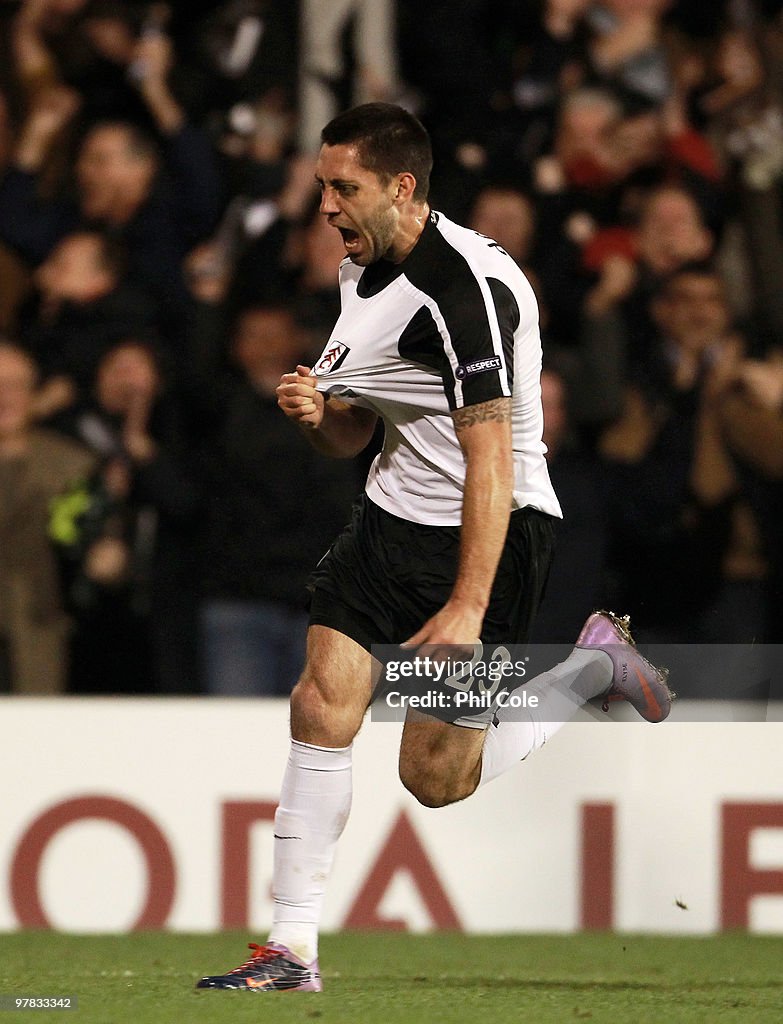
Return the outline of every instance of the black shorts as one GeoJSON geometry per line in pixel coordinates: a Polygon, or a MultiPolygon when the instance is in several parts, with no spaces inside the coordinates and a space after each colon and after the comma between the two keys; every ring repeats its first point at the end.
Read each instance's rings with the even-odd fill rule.
{"type": "MultiPolygon", "coordinates": [[[[373,644],[398,644],[405,641],[445,604],[453,589],[459,558],[460,527],[421,525],[387,513],[363,494],[354,507],[352,520],[319,563],[307,582],[310,593],[310,625],[328,626],[348,636],[369,651],[373,644]]],[[[488,644],[527,643],[544,591],[554,548],[555,521],[552,516],[530,507],[512,511],[508,532],[486,612],[480,639],[488,644]]]]}

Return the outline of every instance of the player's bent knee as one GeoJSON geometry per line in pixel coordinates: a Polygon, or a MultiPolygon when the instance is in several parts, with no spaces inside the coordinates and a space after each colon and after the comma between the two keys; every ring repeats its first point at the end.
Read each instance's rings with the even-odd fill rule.
{"type": "Polygon", "coordinates": [[[315,676],[305,673],[293,689],[291,696],[291,721],[292,737],[303,741],[325,746],[343,747],[351,743],[361,723],[361,717],[357,720],[355,708],[335,698],[323,684],[315,676]]]}
{"type": "Polygon", "coordinates": [[[483,734],[475,730],[456,729],[445,724],[426,719],[422,716],[421,720],[409,718],[404,729],[399,756],[399,777],[404,786],[422,805],[435,808],[449,805],[469,797],[476,789],[480,778],[481,750],[483,743],[483,734]]]}
{"type": "Polygon", "coordinates": [[[299,722],[311,728],[325,728],[332,724],[336,716],[335,709],[324,693],[324,689],[320,685],[315,677],[304,675],[293,688],[290,699],[291,707],[292,722],[299,722]]]}
{"type": "Polygon", "coordinates": [[[416,774],[406,772],[401,765],[399,775],[403,785],[417,800],[421,804],[426,807],[434,808],[446,806],[448,802],[445,798],[445,793],[442,789],[438,793],[437,788],[416,774]]]}
{"type": "Polygon", "coordinates": [[[432,766],[422,768],[418,765],[401,759],[399,767],[399,777],[404,787],[425,807],[434,808],[443,807],[464,799],[472,793],[474,787],[466,785],[463,779],[447,778],[432,770],[432,766]]]}

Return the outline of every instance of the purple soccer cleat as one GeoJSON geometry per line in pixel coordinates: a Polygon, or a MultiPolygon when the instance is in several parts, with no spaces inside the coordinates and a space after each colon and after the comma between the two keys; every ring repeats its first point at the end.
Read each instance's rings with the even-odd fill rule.
{"type": "Polygon", "coordinates": [[[655,723],[661,722],[669,715],[674,694],[667,685],[668,670],[651,665],[638,651],[630,631],[630,621],[628,616],[621,617],[606,611],[597,611],[588,618],[580,633],[575,646],[582,649],[600,649],[610,657],[613,667],[613,682],[604,695],[603,711],[607,711],[609,701],[622,699],[628,701],[645,720],[655,723]]]}
{"type": "Polygon", "coordinates": [[[202,978],[195,986],[200,989],[243,990],[258,992],[273,991],[292,991],[321,992],[322,986],[317,959],[308,965],[284,946],[271,942],[261,946],[251,942],[248,947],[255,952],[245,963],[223,975],[202,978]]]}

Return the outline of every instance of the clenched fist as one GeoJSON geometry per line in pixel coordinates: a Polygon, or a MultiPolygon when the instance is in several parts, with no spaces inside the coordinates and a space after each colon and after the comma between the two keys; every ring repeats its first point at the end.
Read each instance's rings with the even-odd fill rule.
{"type": "Polygon", "coordinates": [[[315,429],[319,427],[323,418],[325,400],[323,395],[316,390],[316,379],[311,372],[311,368],[298,364],[295,373],[284,374],[276,390],[278,404],[285,414],[304,428],[315,429]]]}

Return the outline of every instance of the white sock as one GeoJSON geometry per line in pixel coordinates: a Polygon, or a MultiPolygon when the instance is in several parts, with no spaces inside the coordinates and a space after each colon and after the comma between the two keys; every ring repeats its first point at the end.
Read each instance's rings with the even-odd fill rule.
{"type": "Polygon", "coordinates": [[[487,731],[482,754],[480,786],[490,782],[546,743],[557,730],[574,716],[578,708],[592,698],[603,694],[611,684],[613,669],[611,659],[604,651],[575,648],[566,660],[513,691],[517,694],[527,694],[527,707],[507,707],[499,710],[493,723],[487,731]],[[539,699],[536,707],[530,706],[530,698],[535,695],[539,699]]]}
{"type": "Polygon", "coordinates": [[[324,891],[331,869],[336,845],[349,816],[352,793],[352,747],[326,748],[292,740],[274,823],[273,926],[268,939],[286,946],[308,964],[316,958],[318,946],[318,928],[324,891]]]}

